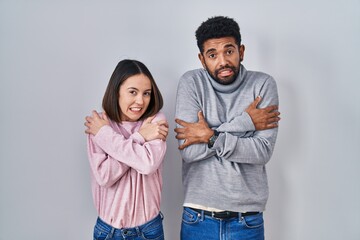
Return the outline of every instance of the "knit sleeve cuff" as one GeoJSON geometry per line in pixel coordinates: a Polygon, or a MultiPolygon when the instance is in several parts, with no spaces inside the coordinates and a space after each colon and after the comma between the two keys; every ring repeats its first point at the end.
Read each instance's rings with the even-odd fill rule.
{"type": "Polygon", "coordinates": [[[145,143],[145,139],[143,137],[139,132],[136,132],[132,134],[129,138],[133,139],[136,143],[143,144],[145,143]]]}
{"type": "Polygon", "coordinates": [[[244,117],[243,122],[245,130],[246,129],[248,129],[248,131],[255,131],[255,127],[253,122],[250,116],[247,112],[244,112],[243,115],[243,119],[244,117]]]}

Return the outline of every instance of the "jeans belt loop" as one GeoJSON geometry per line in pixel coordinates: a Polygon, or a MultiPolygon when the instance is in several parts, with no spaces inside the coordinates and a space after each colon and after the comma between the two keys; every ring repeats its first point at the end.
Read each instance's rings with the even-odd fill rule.
{"type": "Polygon", "coordinates": [[[112,227],[110,232],[106,238],[105,240],[110,238],[111,239],[112,239],[114,234],[115,228],[112,227]]]}
{"type": "Polygon", "coordinates": [[[139,226],[135,227],[137,234],[139,237],[142,236],[140,228],[138,227],[139,226]]]}

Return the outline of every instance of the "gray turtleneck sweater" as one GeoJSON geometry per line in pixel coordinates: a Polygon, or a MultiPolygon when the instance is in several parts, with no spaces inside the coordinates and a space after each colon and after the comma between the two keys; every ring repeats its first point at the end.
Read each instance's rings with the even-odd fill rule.
{"type": "MultiPolygon", "coordinates": [[[[271,76],[260,72],[248,71],[241,65],[239,76],[231,85],[223,85],[215,82],[204,69],[193,70],[185,73],[179,81],[176,102],[176,118],[189,122],[198,122],[197,115],[198,111],[203,111],[206,120],[210,128],[215,129],[220,133],[211,150],[206,144],[194,144],[181,151],[183,162],[183,182],[185,193],[185,203],[200,205],[206,207],[238,212],[259,211],[264,211],[268,196],[268,185],[265,164],[270,160],[275,144],[278,128],[256,132],[251,117],[244,111],[257,96],[263,97],[258,108],[279,104],[276,83],[271,76]]],[[[184,142],[180,139],[179,144],[184,142]]]]}

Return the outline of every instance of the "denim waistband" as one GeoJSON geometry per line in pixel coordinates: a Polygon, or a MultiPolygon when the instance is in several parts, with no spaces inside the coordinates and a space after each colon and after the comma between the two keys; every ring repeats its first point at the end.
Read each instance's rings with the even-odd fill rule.
{"type": "Polygon", "coordinates": [[[115,237],[118,236],[128,237],[133,236],[141,236],[141,232],[145,229],[158,221],[162,221],[163,217],[162,213],[160,212],[155,218],[149,221],[142,225],[130,228],[124,228],[118,229],[120,228],[115,228],[105,222],[99,217],[98,216],[97,221],[96,223],[97,227],[108,233],[112,233],[111,235],[115,237]]]}

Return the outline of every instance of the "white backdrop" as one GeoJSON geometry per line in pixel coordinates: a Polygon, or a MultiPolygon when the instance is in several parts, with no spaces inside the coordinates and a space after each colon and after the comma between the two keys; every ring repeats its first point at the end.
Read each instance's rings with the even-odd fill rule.
{"type": "MultiPolygon", "coordinates": [[[[179,78],[185,71],[200,67],[194,33],[201,22],[214,15],[227,15],[238,21],[246,48],[244,65],[247,69],[263,71],[272,75],[277,80],[280,98],[282,118],[275,152],[268,166],[270,197],[265,214],[266,240],[317,240],[360,239],[360,126],[360,98],[358,93],[360,86],[359,58],[360,54],[360,0],[331,1],[325,0],[281,1],[229,1],[198,0],[168,1],[74,0],[70,1],[20,0],[0,0],[0,105],[1,113],[0,138],[0,240],[37,239],[91,239],[96,213],[92,203],[89,172],[83,123],[85,117],[93,109],[101,110],[101,100],[110,76],[118,61],[125,58],[137,59],[145,63],[153,74],[165,99],[164,111],[169,120],[171,129],[175,127],[173,120],[176,88],[179,78]]],[[[181,181],[181,161],[173,131],[168,138],[168,150],[165,161],[162,210],[165,216],[166,239],[178,239],[181,219],[181,207],[183,196],[181,181]]]]}

